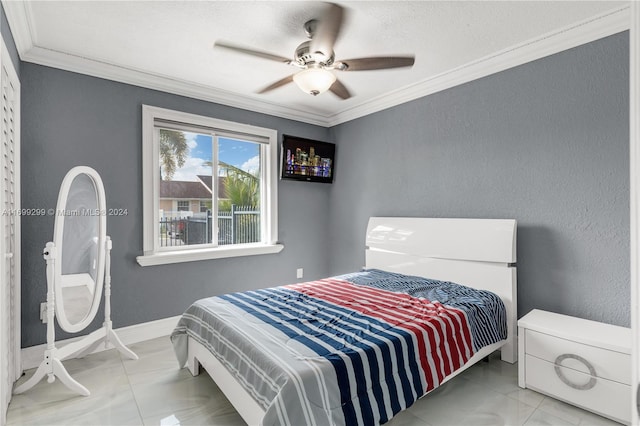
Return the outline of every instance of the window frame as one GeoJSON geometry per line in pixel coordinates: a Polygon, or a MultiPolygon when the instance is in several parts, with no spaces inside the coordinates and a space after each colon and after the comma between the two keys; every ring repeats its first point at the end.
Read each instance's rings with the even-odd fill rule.
{"type": "MultiPolygon", "coordinates": [[[[176,211],[190,211],[190,204],[191,204],[190,200],[186,200],[178,199],[177,202],[176,207],[176,211]],[[180,204],[183,203],[187,203],[186,209],[185,210],[181,210],[181,206],[180,204]]],[[[183,209],[185,207],[183,206],[182,206],[183,209]]]]}
{"type": "Polygon", "coordinates": [[[136,258],[140,266],[146,266],[212,259],[277,253],[285,247],[278,242],[277,200],[278,164],[277,158],[278,138],[276,130],[239,123],[146,105],[142,105],[142,142],[143,224],[143,255],[136,258]],[[262,242],[211,247],[203,247],[196,244],[193,249],[182,245],[179,250],[160,250],[159,241],[159,191],[160,177],[157,166],[159,162],[159,149],[155,136],[158,122],[173,122],[185,127],[193,126],[212,129],[219,131],[218,135],[230,133],[241,139],[244,135],[256,137],[266,141],[261,144],[261,185],[264,189],[261,193],[261,222],[262,242]]]}

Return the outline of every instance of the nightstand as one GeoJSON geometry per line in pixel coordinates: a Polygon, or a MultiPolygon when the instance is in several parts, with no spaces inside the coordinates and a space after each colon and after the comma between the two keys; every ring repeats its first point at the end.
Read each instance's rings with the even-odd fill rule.
{"type": "Polygon", "coordinates": [[[520,387],[531,389],[623,423],[631,423],[631,329],[539,310],[533,310],[518,321],[518,348],[519,352],[518,383],[520,387]]]}

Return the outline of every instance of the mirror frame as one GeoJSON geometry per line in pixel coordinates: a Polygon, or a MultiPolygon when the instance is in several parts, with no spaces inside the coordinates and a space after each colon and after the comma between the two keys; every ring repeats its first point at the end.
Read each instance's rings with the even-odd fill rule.
{"type": "Polygon", "coordinates": [[[62,329],[71,333],[79,332],[88,326],[96,316],[102,295],[105,271],[106,243],[106,213],[106,202],[104,188],[99,174],[92,168],[84,166],[76,166],[66,174],[62,182],[58,196],[54,230],[54,242],[56,253],[56,266],[54,274],[55,312],[59,324],[62,329]],[[98,229],[97,266],[95,287],[92,304],[87,314],[81,321],[72,324],[68,319],[64,307],[64,301],[62,297],[62,279],[61,268],[63,255],[62,250],[65,221],[65,215],[61,213],[65,211],[70,189],[75,178],[84,174],[92,180],[96,193],[97,203],[96,207],[99,222],[98,229]]]}

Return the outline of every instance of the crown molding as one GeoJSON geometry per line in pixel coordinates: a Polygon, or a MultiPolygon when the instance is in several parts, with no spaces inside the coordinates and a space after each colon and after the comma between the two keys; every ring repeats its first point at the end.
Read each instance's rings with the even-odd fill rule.
{"type": "Polygon", "coordinates": [[[395,106],[508,69],[624,31],[630,28],[630,6],[624,6],[604,13],[567,27],[561,28],[522,43],[497,52],[422,81],[382,95],[355,107],[341,111],[327,118],[330,127],[395,106]]]}
{"type": "Polygon", "coordinates": [[[29,2],[1,0],[21,60],[37,64],[105,79],[188,97],[302,122],[327,127],[328,122],[325,116],[303,111],[272,103],[251,98],[208,86],[140,70],[116,65],[40,47],[37,44],[37,33],[33,21],[31,8],[29,2]]]}
{"type": "Polygon", "coordinates": [[[89,59],[35,46],[20,57],[24,61],[123,83],[211,102],[252,111],[327,127],[328,123],[325,117],[311,113],[239,95],[223,90],[204,85],[138,70],[89,59]]]}
{"type": "Polygon", "coordinates": [[[2,1],[21,60],[60,69],[193,98],[325,127],[331,127],[450,88],[611,35],[627,30],[630,26],[630,6],[618,8],[577,23],[553,31],[408,86],[379,96],[355,106],[327,115],[312,113],[260,100],[199,84],[64,53],[37,46],[36,30],[33,23],[29,2],[2,1]]]}
{"type": "Polygon", "coordinates": [[[32,17],[31,5],[27,2],[2,0],[1,2],[18,52],[21,59],[23,54],[29,50],[34,46],[34,42],[37,38],[32,17]]]}

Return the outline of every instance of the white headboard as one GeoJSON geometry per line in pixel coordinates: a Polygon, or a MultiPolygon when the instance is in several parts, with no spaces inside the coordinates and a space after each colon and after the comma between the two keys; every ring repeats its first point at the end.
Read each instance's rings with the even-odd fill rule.
{"type": "Polygon", "coordinates": [[[369,221],[366,238],[366,268],[373,268],[457,283],[470,287],[492,291],[502,298],[507,311],[508,339],[502,350],[502,359],[508,362],[515,362],[517,357],[516,325],[517,321],[516,250],[516,221],[499,219],[452,219],[430,218],[372,217],[369,221]]]}

